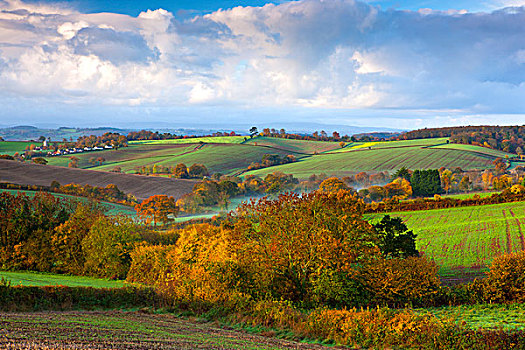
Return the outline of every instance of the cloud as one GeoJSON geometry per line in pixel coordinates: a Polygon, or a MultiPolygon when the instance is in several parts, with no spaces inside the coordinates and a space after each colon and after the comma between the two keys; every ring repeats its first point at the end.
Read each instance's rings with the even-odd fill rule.
{"type": "Polygon", "coordinates": [[[518,7],[497,10],[490,13],[467,13],[463,11],[407,11],[387,10],[354,0],[304,0],[254,7],[237,7],[187,19],[179,19],[164,9],[146,11],[135,17],[110,13],[86,14],[56,5],[29,4],[13,0],[0,1],[0,97],[38,99],[76,105],[83,104],[180,107],[206,105],[262,108],[266,106],[336,109],[368,109],[458,111],[471,115],[482,113],[518,113],[525,109],[525,9],[518,7]]]}

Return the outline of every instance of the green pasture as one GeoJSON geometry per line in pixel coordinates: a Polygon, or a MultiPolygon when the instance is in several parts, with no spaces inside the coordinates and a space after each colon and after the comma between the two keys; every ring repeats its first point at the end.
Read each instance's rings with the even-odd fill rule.
{"type": "MultiPolygon", "coordinates": [[[[137,145],[123,147],[116,150],[109,150],[78,153],[73,155],[78,159],[78,167],[99,170],[110,170],[119,165],[125,172],[134,172],[136,167],[140,167],[146,165],[151,165],[159,161],[175,157],[186,152],[191,152],[200,145],[185,144],[175,145],[137,145]],[[93,164],[90,160],[98,158],[102,156],[105,160],[102,165],[93,164]]],[[[61,155],[63,156],[50,157],[46,158],[50,165],[67,166],[70,161],[70,155],[61,155]]]]}
{"type": "Polygon", "coordinates": [[[510,304],[486,304],[468,305],[441,307],[435,308],[417,309],[413,310],[418,313],[430,313],[441,319],[453,319],[460,324],[464,323],[466,327],[473,329],[494,329],[517,330],[525,330],[525,304],[515,303],[510,304]]]}
{"type": "Polygon", "coordinates": [[[381,141],[377,142],[373,141],[369,142],[360,142],[348,143],[344,148],[340,148],[334,151],[332,151],[337,153],[368,149],[380,149],[391,148],[420,147],[418,148],[433,147],[439,145],[446,144],[447,138],[433,138],[431,139],[403,140],[397,141],[381,141]]]}
{"type": "Polygon", "coordinates": [[[479,192],[459,193],[455,194],[441,195],[441,197],[446,198],[460,199],[462,200],[472,198],[477,195],[481,198],[489,197],[494,194],[499,192],[495,191],[490,191],[492,192],[479,192]]]}
{"type": "MultiPolygon", "coordinates": [[[[138,144],[114,150],[74,154],[79,159],[77,167],[94,170],[110,171],[118,165],[125,173],[135,173],[137,169],[143,166],[152,166],[156,164],[168,167],[183,163],[189,166],[196,163],[205,165],[211,173],[233,174],[247,168],[252,162],[260,162],[265,154],[278,154],[283,157],[291,153],[285,150],[241,144],[195,143],[191,144],[138,144]],[[92,165],[90,158],[105,157],[103,165],[92,165]]],[[[60,156],[56,157],[48,157],[49,165],[67,166],[70,161],[68,156],[60,156]]],[[[302,155],[296,154],[297,159],[302,155]]]]}
{"type": "Polygon", "coordinates": [[[31,145],[32,143],[36,146],[41,146],[41,142],[37,142],[17,141],[3,141],[1,142],[0,143],[0,154],[4,154],[13,155],[17,152],[19,153],[23,153],[24,152],[26,147],[31,145]]]}
{"type": "MultiPolygon", "coordinates": [[[[430,210],[400,212],[388,213],[392,216],[400,217],[417,236],[416,248],[427,257],[435,261],[442,268],[486,266],[492,262],[493,258],[507,252],[517,252],[525,249],[524,231],[525,227],[525,202],[510,203],[430,210]]],[[[380,218],[385,214],[376,214],[368,216],[374,221],[380,218]]]]}
{"type": "Polygon", "coordinates": [[[496,158],[468,151],[446,149],[422,148],[418,146],[413,147],[393,147],[365,149],[320,154],[301,159],[299,162],[246,172],[245,175],[251,174],[262,176],[275,171],[281,171],[285,173],[290,173],[299,178],[307,178],[311,175],[324,173],[328,175],[345,176],[363,171],[375,173],[383,171],[388,171],[392,172],[404,166],[410,169],[433,169],[444,167],[451,169],[458,167],[465,169],[485,169],[493,167],[492,161],[496,158]]]}
{"type": "Polygon", "coordinates": [[[120,288],[130,284],[123,281],[106,280],[88,277],[80,276],[61,275],[59,274],[43,273],[23,271],[0,271],[0,277],[10,282],[11,286],[19,285],[26,286],[45,286],[60,285],[72,287],[83,287],[106,288],[120,288]]]}
{"type": "Polygon", "coordinates": [[[206,143],[214,143],[235,144],[239,144],[245,142],[245,136],[226,136],[222,137],[203,137],[180,139],[158,140],[145,140],[131,141],[127,144],[132,145],[162,145],[185,144],[190,144],[203,142],[206,143]]]}
{"type": "MultiPolygon", "coordinates": [[[[96,201],[101,205],[107,209],[106,215],[117,215],[121,214],[131,216],[135,216],[136,214],[134,208],[127,206],[119,204],[108,202],[100,201],[96,201]]],[[[80,197],[63,194],[53,193],[49,193],[56,197],[72,200],[76,200],[84,202],[88,202],[90,199],[84,197],[80,197]]],[[[31,197],[34,196],[37,191],[23,190],[1,189],[0,188],[0,192],[8,192],[15,195],[19,192],[27,195],[31,197]]]]}
{"type": "MultiPolygon", "coordinates": [[[[315,152],[320,153],[336,150],[341,148],[338,142],[319,141],[301,140],[267,137],[258,137],[253,139],[248,140],[245,144],[267,147],[287,151],[293,153],[306,154],[313,155],[315,152]]],[[[267,153],[271,153],[270,149],[267,153]]]]}
{"type": "Polygon", "coordinates": [[[513,158],[517,156],[514,154],[505,152],[498,150],[473,145],[459,144],[449,143],[451,144],[441,144],[431,147],[433,148],[446,149],[465,150],[463,151],[475,152],[485,154],[494,157],[507,158],[513,158]]]}

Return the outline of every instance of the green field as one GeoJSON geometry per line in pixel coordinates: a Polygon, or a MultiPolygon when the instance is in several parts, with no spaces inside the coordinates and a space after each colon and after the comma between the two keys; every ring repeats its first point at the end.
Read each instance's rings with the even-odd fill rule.
{"type": "MultiPolygon", "coordinates": [[[[74,154],[79,159],[78,167],[96,170],[109,171],[118,165],[125,173],[135,173],[137,169],[143,166],[151,166],[155,164],[168,167],[183,163],[189,166],[196,163],[205,165],[211,173],[234,174],[245,169],[253,162],[260,162],[265,154],[272,153],[283,157],[291,153],[289,151],[277,149],[270,149],[266,147],[231,143],[216,144],[212,143],[198,144],[137,144],[115,150],[74,154]],[[105,163],[95,166],[90,162],[90,158],[105,157],[105,163]]],[[[48,158],[50,165],[68,166],[69,160],[68,155],[48,158]]],[[[300,154],[295,156],[300,159],[300,154]]]]}
{"type": "MultiPolygon", "coordinates": [[[[316,152],[321,153],[340,149],[339,143],[335,142],[319,141],[299,140],[279,138],[269,137],[258,137],[253,139],[248,140],[246,144],[261,146],[288,151],[292,153],[306,154],[311,155],[316,152]]],[[[270,149],[268,153],[272,153],[270,149]]]]}
{"type": "Polygon", "coordinates": [[[441,149],[451,149],[467,151],[480,153],[495,157],[506,158],[513,158],[517,155],[497,150],[484,147],[474,146],[476,145],[456,144],[439,144],[441,145],[432,146],[432,148],[441,149]]]}
{"type": "Polygon", "coordinates": [[[235,144],[239,144],[245,141],[245,136],[225,136],[223,137],[203,137],[180,139],[156,140],[147,140],[131,141],[127,144],[132,145],[156,145],[163,144],[161,145],[178,144],[191,144],[203,142],[206,143],[214,143],[235,144]]]}
{"type": "Polygon", "coordinates": [[[42,142],[38,142],[16,141],[3,141],[1,142],[0,143],[0,154],[6,154],[13,155],[17,152],[19,153],[23,153],[26,147],[32,145],[30,144],[35,144],[35,146],[40,146],[42,142]]]}
{"type": "Polygon", "coordinates": [[[441,197],[446,198],[462,199],[462,200],[471,198],[476,195],[477,195],[481,198],[489,197],[494,194],[499,192],[495,191],[491,191],[493,192],[475,192],[463,193],[455,194],[441,195],[441,197]]]}
{"type": "Polygon", "coordinates": [[[441,319],[454,319],[459,323],[464,323],[465,326],[472,329],[494,329],[517,330],[525,330],[525,304],[512,303],[514,304],[489,304],[467,305],[442,307],[436,308],[418,309],[414,310],[418,313],[430,313],[441,319]]]}
{"type": "MultiPolygon", "coordinates": [[[[131,216],[137,215],[135,209],[131,207],[119,204],[108,202],[100,201],[96,201],[100,204],[107,209],[106,215],[117,215],[121,214],[131,216]]],[[[84,197],[79,197],[63,194],[53,193],[49,193],[56,197],[58,197],[73,200],[77,200],[85,202],[89,201],[89,199],[84,197]]],[[[34,196],[37,191],[22,190],[0,189],[0,192],[8,192],[15,195],[19,192],[24,193],[29,196],[34,196]]]]}
{"type": "Polygon", "coordinates": [[[443,166],[450,169],[458,167],[465,169],[476,169],[480,170],[494,167],[492,163],[495,157],[472,152],[448,149],[423,148],[419,146],[408,146],[406,147],[388,147],[335,152],[320,154],[304,158],[297,162],[273,167],[246,172],[245,175],[250,174],[262,176],[277,170],[294,175],[299,178],[307,178],[311,175],[324,173],[328,175],[345,176],[363,171],[374,173],[384,171],[394,171],[404,166],[410,169],[435,169],[443,166]]]}
{"type": "MultiPolygon", "coordinates": [[[[506,252],[514,252],[524,250],[525,246],[524,232],[525,226],[525,202],[499,204],[431,210],[389,213],[393,216],[401,217],[406,224],[417,236],[417,249],[440,266],[444,268],[483,266],[490,264],[493,258],[506,252]]],[[[384,214],[376,214],[372,216],[372,221],[381,218],[384,214]]]]}
{"type": "Polygon", "coordinates": [[[44,273],[20,271],[0,271],[0,277],[10,282],[12,286],[18,285],[27,286],[43,286],[60,285],[72,287],[83,287],[106,288],[119,288],[131,285],[123,281],[114,281],[81,276],[74,276],[44,273]]]}
{"type": "MultiPolygon", "coordinates": [[[[129,146],[114,150],[74,154],[79,159],[78,166],[95,170],[110,171],[119,166],[125,173],[134,173],[142,166],[152,166],[156,164],[169,167],[181,163],[190,166],[195,163],[203,164],[213,173],[255,175],[263,176],[276,171],[292,174],[301,179],[307,179],[310,175],[323,173],[342,177],[364,171],[371,173],[386,171],[392,172],[404,166],[410,169],[433,169],[443,167],[450,169],[460,168],[464,170],[480,170],[493,168],[492,162],[498,157],[515,157],[511,154],[478,146],[467,145],[447,144],[447,138],[375,142],[349,142],[342,149],[338,142],[310,141],[265,137],[258,137],[244,141],[244,136],[228,137],[193,138],[174,140],[134,141],[129,143],[129,146]],[[245,172],[246,168],[253,162],[260,162],[264,154],[295,155],[298,162],[245,172]],[[103,164],[94,164],[93,160],[99,157],[105,158],[103,164]]],[[[69,155],[47,158],[50,165],[68,166],[69,155]]]]}

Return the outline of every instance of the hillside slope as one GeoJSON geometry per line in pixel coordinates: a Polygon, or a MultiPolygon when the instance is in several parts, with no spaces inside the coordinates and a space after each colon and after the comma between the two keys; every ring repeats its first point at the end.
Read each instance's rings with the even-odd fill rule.
{"type": "Polygon", "coordinates": [[[167,178],[121,174],[89,170],[76,169],[46,165],[40,165],[0,159],[0,181],[19,184],[49,186],[54,179],[63,185],[73,183],[84,185],[88,184],[92,186],[106,186],[109,184],[114,184],[125,193],[134,195],[137,199],[142,200],[152,195],[159,194],[163,194],[175,197],[177,199],[187,193],[191,192],[196,181],[192,180],[173,179],[167,178]]]}

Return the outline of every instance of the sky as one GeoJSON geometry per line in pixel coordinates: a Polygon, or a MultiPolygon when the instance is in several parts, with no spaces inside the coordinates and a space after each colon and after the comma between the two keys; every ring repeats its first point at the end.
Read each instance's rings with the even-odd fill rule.
{"type": "Polygon", "coordinates": [[[525,124],[525,6],[525,0],[455,0],[402,1],[306,0],[297,1],[227,0],[72,1],[0,0],[0,126],[26,125],[47,126],[107,126],[126,127],[156,125],[175,128],[214,125],[256,125],[260,127],[312,123],[405,129],[459,125],[500,124],[525,124]]]}

